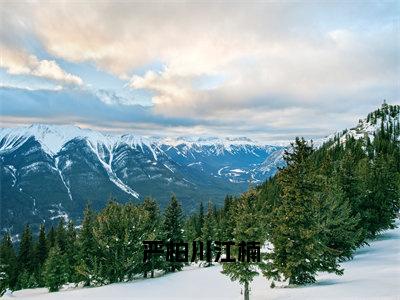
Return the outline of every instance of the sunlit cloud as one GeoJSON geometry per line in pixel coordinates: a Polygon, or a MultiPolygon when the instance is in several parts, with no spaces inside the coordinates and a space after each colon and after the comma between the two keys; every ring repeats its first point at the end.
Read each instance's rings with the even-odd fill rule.
{"type": "Polygon", "coordinates": [[[71,85],[76,85],[80,86],[84,83],[81,78],[75,75],[69,73],[64,70],[53,60],[40,60],[34,55],[30,55],[18,49],[12,49],[5,47],[0,47],[0,68],[4,68],[9,74],[16,75],[28,75],[48,79],[62,84],[71,85]]]}
{"type": "MultiPolygon", "coordinates": [[[[351,125],[358,118],[373,109],[385,99],[389,102],[399,103],[400,46],[399,41],[399,6],[394,2],[348,2],[344,3],[322,2],[233,2],[206,3],[194,2],[89,2],[80,2],[30,2],[5,5],[4,23],[16,33],[12,36],[6,31],[0,30],[2,43],[19,50],[8,54],[4,51],[5,62],[1,65],[11,74],[26,74],[56,81],[61,85],[73,85],[86,89],[79,71],[79,65],[93,64],[98,71],[109,74],[121,81],[124,91],[109,91],[98,85],[90,86],[97,100],[108,106],[115,114],[119,108],[147,102],[151,105],[146,112],[152,121],[131,118],[130,122],[145,123],[150,132],[154,126],[164,126],[164,130],[172,134],[174,128],[180,131],[225,133],[233,131],[247,135],[277,135],[289,138],[299,134],[320,136],[351,125]],[[27,36],[33,38],[51,59],[31,52],[25,41],[27,36]],[[77,66],[75,72],[64,70],[60,61],[69,62],[77,66]],[[191,120],[195,125],[169,124],[166,120],[191,120]],[[162,124],[157,123],[156,118],[163,119],[162,124]]],[[[98,126],[88,118],[85,123],[98,126]]],[[[120,116],[114,115],[116,122],[120,116]]]]}

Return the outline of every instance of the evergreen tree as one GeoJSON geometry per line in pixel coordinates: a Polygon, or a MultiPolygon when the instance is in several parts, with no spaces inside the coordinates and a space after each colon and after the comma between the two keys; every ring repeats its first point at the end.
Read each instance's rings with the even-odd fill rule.
{"type": "Polygon", "coordinates": [[[103,283],[110,283],[133,279],[134,276],[143,272],[143,242],[146,237],[146,227],[149,222],[149,213],[144,210],[142,206],[130,204],[120,205],[112,200],[98,215],[93,230],[95,239],[98,246],[97,262],[95,269],[95,279],[103,283]]]}
{"type": "Polygon", "coordinates": [[[46,234],[44,224],[41,224],[38,238],[37,243],[36,243],[34,252],[35,256],[35,273],[37,280],[39,286],[43,286],[44,283],[41,275],[43,266],[47,257],[48,252],[46,234]]]}
{"type": "Polygon", "coordinates": [[[33,273],[32,274],[27,271],[28,270],[23,270],[22,273],[19,274],[18,281],[18,287],[19,289],[23,289],[34,288],[38,286],[36,282],[36,279],[33,273]]]}
{"type": "Polygon", "coordinates": [[[27,224],[24,229],[22,236],[17,259],[18,263],[18,274],[19,272],[18,286],[21,288],[25,288],[30,287],[30,274],[32,274],[34,270],[34,257],[33,248],[32,235],[29,224],[27,224]]]}
{"type": "MultiPolygon", "coordinates": [[[[264,244],[266,235],[263,224],[265,224],[265,217],[260,209],[257,199],[259,195],[255,189],[251,189],[242,195],[235,204],[232,214],[234,226],[233,235],[233,240],[237,245],[242,242],[260,242],[260,247],[264,244]]],[[[258,275],[259,271],[266,268],[266,266],[262,259],[258,262],[252,260],[248,261],[247,257],[242,261],[222,263],[223,269],[222,273],[230,277],[231,281],[237,281],[244,286],[244,300],[249,300],[250,290],[250,284],[253,280],[254,277],[258,275]]],[[[239,258],[237,246],[231,249],[231,257],[239,258]]]]}
{"type": "Polygon", "coordinates": [[[0,298],[5,293],[9,285],[9,279],[7,271],[6,272],[7,265],[2,263],[0,259],[0,298]]]}
{"type": "Polygon", "coordinates": [[[67,282],[68,278],[68,263],[66,258],[64,254],[62,254],[60,249],[58,245],[50,249],[48,257],[45,263],[44,268],[43,275],[46,287],[48,287],[50,292],[58,291],[61,286],[67,282]]]}
{"type": "Polygon", "coordinates": [[[47,251],[48,253],[46,234],[44,224],[41,224],[39,234],[35,252],[36,256],[36,263],[40,266],[42,266],[44,263],[47,257],[47,251]]]}
{"type": "Polygon", "coordinates": [[[302,284],[315,282],[316,271],[324,271],[342,273],[338,267],[336,257],[328,254],[326,245],[321,242],[323,238],[323,229],[319,225],[319,217],[314,214],[320,204],[315,192],[318,191],[308,159],[313,152],[313,148],[303,139],[296,138],[291,151],[286,151],[284,157],[287,167],[278,173],[278,183],[281,188],[280,203],[273,208],[273,217],[268,219],[272,221],[269,237],[274,246],[274,251],[270,254],[271,264],[270,272],[265,273],[280,281],[282,275],[284,279],[289,279],[289,284],[302,284]]]}
{"type": "Polygon", "coordinates": [[[205,241],[210,241],[214,240],[215,236],[215,232],[216,226],[214,216],[214,209],[211,202],[209,202],[208,205],[207,213],[204,219],[204,224],[202,230],[202,240],[205,241]]]}
{"type": "MultiPolygon", "coordinates": [[[[204,219],[204,224],[202,230],[202,240],[205,242],[212,242],[215,240],[215,236],[216,224],[214,217],[214,212],[213,207],[211,202],[209,202],[208,205],[207,213],[204,219]]],[[[205,265],[209,266],[213,264],[210,262],[205,265]]],[[[213,247],[213,244],[210,245],[213,247]]]]}
{"type": "Polygon", "coordinates": [[[221,226],[221,233],[220,240],[228,241],[233,239],[234,220],[233,215],[234,202],[235,200],[232,196],[228,195],[225,198],[224,203],[223,210],[222,208],[221,215],[222,213],[220,228],[221,226]]]}
{"type": "MultiPolygon", "coordinates": [[[[170,202],[165,211],[164,216],[164,221],[162,227],[162,231],[163,237],[165,242],[178,242],[183,241],[183,214],[182,209],[180,204],[174,195],[173,195],[170,202]]],[[[185,263],[179,262],[168,262],[165,267],[165,271],[170,272],[174,272],[177,270],[181,270],[184,264],[185,263]]]]}
{"type": "Polygon", "coordinates": [[[69,268],[68,271],[68,280],[71,282],[77,280],[77,276],[76,271],[78,257],[77,240],[77,234],[73,221],[69,221],[67,226],[66,235],[66,256],[68,263],[69,268]]]}
{"type": "Polygon", "coordinates": [[[361,215],[361,223],[367,232],[367,236],[371,238],[376,236],[376,234],[385,229],[394,228],[394,222],[400,207],[400,191],[398,188],[398,179],[399,173],[396,173],[396,165],[394,159],[389,155],[377,155],[371,162],[364,160],[360,161],[357,168],[357,173],[359,180],[359,196],[356,207],[361,215]]]}
{"type": "MultiPolygon", "coordinates": [[[[184,223],[184,237],[187,242],[188,240],[189,246],[189,253],[192,253],[193,249],[193,245],[192,242],[194,241],[198,241],[199,239],[197,231],[198,215],[199,214],[195,213],[187,217],[184,223]]],[[[198,258],[197,256],[196,259],[198,258]]]]}
{"type": "Polygon", "coordinates": [[[15,289],[17,282],[18,275],[17,270],[17,258],[15,253],[10,235],[7,232],[4,236],[0,246],[0,275],[2,279],[0,281],[1,282],[0,287],[0,296],[4,292],[6,288],[15,289]]]}
{"type": "MultiPolygon", "coordinates": [[[[160,231],[161,221],[160,211],[157,203],[153,198],[146,197],[142,205],[144,210],[148,213],[149,217],[149,222],[145,226],[145,232],[147,240],[157,240],[161,239],[160,231]]],[[[144,277],[147,277],[149,271],[152,279],[154,276],[154,272],[157,268],[159,270],[163,269],[164,263],[163,257],[154,255],[145,262],[142,267],[143,269],[144,277]]]]}
{"type": "Polygon", "coordinates": [[[55,246],[56,242],[56,232],[53,226],[52,225],[47,235],[47,245],[48,249],[49,249],[55,246]]]}
{"type": "MultiPolygon", "coordinates": [[[[321,242],[326,248],[324,255],[326,261],[330,261],[333,265],[338,267],[333,260],[336,258],[339,261],[352,258],[353,253],[359,244],[359,242],[365,234],[363,229],[359,227],[360,218],[359,214],[353,216],[351,206],[344,196],[344,194],[337,180],[337,176],[331,177],[326,177],[321,175],[317,175],[318,190],[316,193],[317,201],[314,207],[314,213],[318,220],[319,227],[321,228],[321,242]],[[331,259],[326,259],[329,255],[331,259]]],[[[335,272],[335,268],[330,271],[335,272]]],[[[326,264],[325,267],[330,268],[326,264]]]]}
{"type": "Polygon", "coordinates": [[[202,231],[204,224],[204,207],[202,202],[200,202],[199,209],[199,211],[196,224],[196,239],[201,238],[202,236],[202,231]]]}
{"type": "Polygon", "coordinates": [[[60,218],[59,221],[56,231],[56,242],[60,249],[61,253],[66,253],[67,247],[67,241],[66,234],[65,223],[64,218],[60,218]]]}
{"type": "Polygon", "coordinates": [[[93,276],[94,270],[94,260],[96,253],[97,249],[97,245],[93,234],[93,230],[95,219],[95,215],[89,204],[87,205],[84,212],[84,218],[82,224],[82,228],[79,235],[78,240],[78,264],[77,271],[80,276],[80,278],[85,284],[87,286],[91,285],[91,280],[93,276]]]}

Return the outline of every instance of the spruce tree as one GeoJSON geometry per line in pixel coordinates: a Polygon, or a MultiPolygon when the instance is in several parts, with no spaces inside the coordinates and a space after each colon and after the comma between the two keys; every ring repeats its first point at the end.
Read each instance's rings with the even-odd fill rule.
{"type": "Polygon", "coordinates": [[[367,158],[361,158],[357,160],[352,153],[352,148],[349,144],[344,151],[344,154],[338,162],[338,169],[337,176],[345,201],[350,204],[351,211],[351,215],[359,220],[356,230],[362,232],[355,245],[360,246],[364,243],[367,233],[366,227],[364,223],[361,209],[361,204],[364,200],[362,198],[365,191],[364,187],[362,185],[369,175],[369,164],[367,158]],[[363,173],[362,176],[359,174],[363,173]]]}
{"type": "Polygon", "coordinates": [[[31,275],[27,270],[23,270],[23,271],[19,273],[18,280],[18,289],[24,289],[33,288],[35,287],[35,283],[31,275]]]}
{"type": "Polygon", "coordinates": [[[65,223],[64,218],[60,218],[56,231],[56,242],[60,249],[61,253],[66,253],[67,247],[67,241],[66,234],[65,223]]]}
{"type": "Polygon", "coordinates": [[[77,234],[73,221],[69,221],[67,226],[66,235],[66,256],[68,263],[69,268],[68,273],[68,280],[71,282],[77,280],[77,276],[76,271],[78,255],[77,242],[77,234]]]}
{"type": "Polygon", "coordinates": [[[7,271],[6,272],[7,265],[2,263],[1,259],[0,261],[0,298],[5,293],[9,285],[9,279],[7,271]]]}
{"type": "Polygon", "coordinates": [[[50,292],[58,291],[61,286],[67,282],[68,278],[68,262],[64,254],[62,254],[60,249],[58,245],[50,249],[48,257],[45,263],[44,268],[43,275],[46,287],[48,287],[50,292]]]}
{"type": "Polygon", "coordinates": [[[285,152],[284,157],[287,167],[278,173],[278,183],[281,188],[280,202],[273,208],[273,217],[268,219],[272,221],[269,239],[274,247],[273,252],[269,254],[271,261],[270,272],[265,273],[279,280],[283,278],[289,280],[289,284],[303,284],[315,282],[315,276],[318,271],[340,272],[334,255],[327,255],[327,247],[322,243],[323,231],[315,214],[316,209],[320,204],[319,199],[316,195],[318,188],[313,177],[313,171],[310,167],[309,159],[314,149],[303,139],[296,138],[291,150],[285,152]]]}
{"type": "Polygon", "coordinates": [[[99,213],[96,220],[93,231],[98,246],[97,259],[97,264],[95,264],[95,279],[103,283],[110,283],[133,279],[134,276],[143,272],[143,242],[146,237],[146,227],[149,222],[149,213],[140,206],[129,203],[124,205],[119,204],[114,201],[110,201],[104,210],[99,213]]]}
{"type": "MultiPolygon", "coordinates": [[[[144,201],[142,206],[144,210],[148,213],[149,221],[145,226],[146,239],[152,241],[161,240],[161,220],[160,211],[157,203],[153,198],[146,197],[144,201]]],[[[149,272],[152,279],[154,276],[154,271],[158,269],[159,270],[163,269],[164,264],[164,260],[162,256],[154,255],[144,262],[142,267],[145,278],[149,272]]]]}
{"type": "Polygon", "coordinates": [[[48,250],[47,246],[47,242],[45,229],[44,224],[41,224],[38,238],[35,249],[36,258],[36,262],[40,268],[43,265],[47,257],[48,250]]]}
{"type": "Polygon", "coordinates": [[[55,246],[56,242],[56,232],[53,226],[52,225],[47,235],[47,245],[48,249],[49,249],[55,246]]]}
{"type": "Polygon", "coordinates": [[[400,207],[400,191],[398,188],[398,181],[399,173],[396,173],[396,165],[394,159],[389,155],[378,154],[372,161],[363,160],[358,164],[357,173],[359,180],[359,196],[356,207],[360,213],[362,226],[367,232],[367,236],[371,238],[375,237],[380,231],[394,227],[394,222],[400,207]]]}
{"type": "Polygon", "coordinates": [[[222,211],[222,221],[220,225],[222,230],[221,236],[220,239],[226,241],[232,240],[233,239],[233,235],[234,221],[233,216],[234,200],[235,200],[232,196],[228,195],[227,194],[224,201],[224,205],[222,211]]]}
{"type": "MultiPolygon", "coordinates": [[[[181,206],[174,194],[173,195],[165,211],[164,216],[164,221],[162,227],[162,232],[165,243],[172,242],[179,242],[183,241],[183,214],[181,206]]],[[[174,272],[177,270],[181,270],[184,264],[181,262],[177,262],[167,262],[165,267],[165,271],[170,272],[174,272]]]]}
{"type": "Polygon", "coordinates": [[[200,202],[199,209],[199,211],[196,223],[196,238],[201,238],[202,236],[202,231],[204,224],[204,207],[202,202],[200,202]]]}
{"type": "Polygon", "coordinates": [[[339,269],[335,270],[334,268],[338,268],[337,262],[351,258],[354,252],[365,234],[363,229],[359,227],[360,215],[353,215],[351,205],[345,197],[337,179],[337,175],[330,177],[326,177],[322,175],[317,175],[318,190],[316,193],[317,201],[315,206],[313,207],[315,216],[319,220],[318,225],[321,229],[321,243],[326,247],[323,255],[327,258],[323,261],[325,264],[324,269],[329,271],[329,269],[338,274],[343,274],[339,269]],[[326,264],[328,261],[331,265],[326,264]]]}
{"type": "Polygon", "coordinates": [[[30,287],[30,279],[29,281],[30,274],[32,274],[34,270],[34,259],[33,246],[32,235],[29,224],[27,224],[24,229],[22,236],[17,259],[18,263],[18,271],[19,275],[18,284],[19,288],[25,288],[30,287]]]}
{"type": "MultiPolygon", "coordinates": [[[[204,224],[202,230],[202,239],[205,243],[210,242],[211,242],[211,247],[214,247],[213,242],[215,239],[216,223],[214,217],[214,210],[211,202],[209,202],[208,205],[207,213],[204,219],[204,224]]],[[[210,262],[206,264],[206,266],[210,266],[213,264],[210,262]]]]}
{"type": "MultiPolygon", "coordinates": [[[[255,189],[251,189],[242,195],[235,204],[232,210],[232,215],[234,227],[232,234],[236,246],[231,249],[231,257],[239,258],[239,248],[237,244],[249,242],[259,242],[261,248],[264,243],[266,235],[264,227],[265,221],[265,217],[260,209],[259,203],[257,199],[259,195],[255,189]]],[[[247,255],[245,255],[244,261],[228,262],[222,264],[223,269],[222,273],[228,276],[233,281],[237,281],[244,286],[244,300],[249,300],[250,294],[250,284],[253,280],[254,277],[258,275],[260,270],[264,270],[266,266],[260,254],[260,261],[248,260],[247,255]]]]}
{"type": "Polygon", "coordinates": [[[90,286],[94,271],[94,262],[96,254],[97,246],[93,233],[93,229],[95,220],[95,215],[89,204],[87,205],[84,212],[84,218],[82,223],[82,227],[78,239],[78,263],[77,271],[80,276],[80,280],[84,281],[85,286],[90,286]]]}
{"type": "Polygon", "coordinates": [[[8,288],[12,290],[16,288],[17,280],[18,276],[17,269],[17,259],[12,242],[10,235],[6,233],[3,238],[0,247],[0,265],[1,271],[0,269],[2,279],[0,281],[1,282],[0,289],[0,295],[8,288]]]}
{"type": "MultiPolygon", "coordinates": [[[[193,249],[193,241],[198,241],[199,239],[197,232],[198,215],[199,214],[195,213],[186,218],[185,222],[184,223],[184,237],[187,242],[188,240],[189,246],[189,253],[192,253],[193,249]]],[[[199,257],[196,257],[196,262],[198,258],[199,257]]]]}
{"type": "Polygon", "coordinates": [[[39,286],[43,286],[44,282],[43,282],[41,274],[42,274],[42,269],[48,253],[48,249],[46,235],[44,224],[41,224],[40,227],[38,239],[36,243],[34,252],[35,258],[35,273],[39,286]]]}

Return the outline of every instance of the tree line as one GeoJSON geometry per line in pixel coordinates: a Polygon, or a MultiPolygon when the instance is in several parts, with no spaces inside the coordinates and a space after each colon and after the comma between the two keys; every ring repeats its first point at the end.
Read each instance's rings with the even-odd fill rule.
{"type": "MultiPolygon", "coordinates": [[[[104,209],[97,213],[87,207],[80,227],[76,228],[71,220],[66,225],[62,219],[57,227],[46,231],[42,224],[38,237],[34,240],[28,224],[23,232],[17,254],[9,234],[4,236],[0,249],[0,273],[2,277],[1,289],[9,288],[13,290],[31,287],[48,287],[50,291],[56,291],[65,283],[83,283],[87,285],[100,285],[131,280],[140,277],[154,277],[156,272],[160,274],[182,270],[184,262],[167,262],[163,256],[155,256],[143,263],[143,240],[182,241],[256,241],[264,245],[261,262],[238,262],[222,264],[223,273],[244,286],[244,299],[249,299],[251,281],[258,274],[272,280],[271,288],[275,286],[275,282],[284,281],[291,285],[301,285],[315,282],[317,272],[343,273],[340,263],[353,257],[354,251],[384,230],[394,228],[400,205],[400,183],[399,106],[391,106],[384,104],[380,110],[369,115],[368,119],[381,120],[379,128],[372,136],[354,137],[350,135],[336,136],[317,149],[310,143],[298,137],[284,153],[286,166],[260,186],[252,187],[240,196],[226,196],[223,206],[217,207],[210,202],[205,206],[201,202],[196,213],[184,217],[179,200],[174,195],[163,214],[154,199],[146,198],[142,204],[121,204],[111,200],[104,209]]],[[[206,267],[213,263],[207,262],[198,266],[206,267]]],[[[233,248],[233,256],[237,249],[233,248]]]]}

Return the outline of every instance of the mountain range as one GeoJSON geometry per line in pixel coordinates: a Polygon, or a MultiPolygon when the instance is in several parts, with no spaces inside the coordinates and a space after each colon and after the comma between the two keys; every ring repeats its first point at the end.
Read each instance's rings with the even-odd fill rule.
{"type": "Polygon", "coordinates": [[[199,202],[211,201],[217,205],[222,203],[226,194],[237,194],[247,189],[250,184],[258,184],[274,174],[278,168],[284,165],[282,158],[284,147],[259,143],[246,138],[219,138],[213,137],[201,138],[185,137],[175,138],[143,137],[131,134],[113,135],[69,125],[57,125],[35,124],[28,127],[6,128],[0,129],[1,229],[6,230],[19,231],[24,223],[28,222],[34,226],[42,222],[51,223],[58,222],[59,218],[79,220],[83,209],[89,202],[94,209],[101,209],[110,198],[114,198],[121,202],[133,201],[140,202],[147,196],[154,197],[163,209],[173,193],[181,201],[185,212],[189,213],[197,208],[199,202]]]}
{"type": "MultiPolygon", "coordinates": [[[[185,137],[174,138],[146,137],[131,134],[113,135],[69,125],[57,125],[35,124],[28,127],[6,128],[0,129],[0,229],[15,232],[21,231],[23,225],[28,222],[35,226],[45,221],[47,225],[57,222],[60,217],[79,221],[84,208],[89,202],[95,210],[102,209],[111,197],[120,202],[140,202],[147,196],[154,197],[163,209],[166,205],[174,193],[182,204],[184,211],[189,213],[197,209],[200,202],[212,201],[216,205],[221,204],[227,194],[238,194],[248,189],[249,185],[259,184],[275,174],[280,167],[284,167],[283,154],[287,146],[259,143],[247,138],[185,137]]],[[[344,142],[348,137],[373,139],[376,132],[385,126],[391,126],[400,132],[400,106],[384,104],[381,108],[371,113],[364,119],[360,119],[356,126],[315,141],[314,145],[318,147],[327,142],[344,142]]]]}

